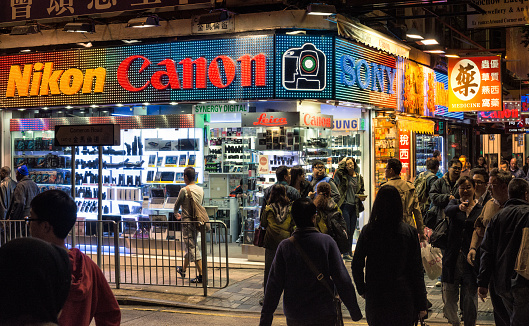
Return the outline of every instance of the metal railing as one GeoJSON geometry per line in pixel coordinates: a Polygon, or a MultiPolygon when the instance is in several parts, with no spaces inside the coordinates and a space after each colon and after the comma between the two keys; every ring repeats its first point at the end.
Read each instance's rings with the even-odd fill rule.
{"type": "MultiPolygon", "coordinates": [[[[228,286],[229,282],[228,247],[228,231],[224,222],[210,221],[211,230],[207,231],[196,221],[185,222],[181,221],[121,221],[117,222],[110,220],[101,221],[83,220],[78,220],[66,240],[67,246],[77,248],[98,263],[109,283],[114,283],[118,289],[121,284],[152,285],[163,286],[190,287],[202,287],[206,297],[208,288],[223,288],[228,286]],[[202,283],[190,283],[199,274],[194,262],[190,262],[184,278],[176,272],[177,266],[183,266],[186,251],[189,241],[182,230],[187,229],[196,230],[198,240],[192,256],[201,255],[202,283]]],[[[0,221],[1,231],[0,243],[2,244],[14,238],[19,237],[29,236],[28,226],[25,221],[0,221]]]]}

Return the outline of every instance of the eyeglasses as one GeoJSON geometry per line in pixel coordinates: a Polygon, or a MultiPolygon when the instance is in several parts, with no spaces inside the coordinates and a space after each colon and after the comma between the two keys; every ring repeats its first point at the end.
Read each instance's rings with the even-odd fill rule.
{"type": "Polygon", "coordinates": [[[486,182],[475,180],[475,184],[478,185],[488,184],[486,182]]]}
{"type": "Polygon", "coordinates": [[[35,218],[29,218],[27,217],[24,219],[26,223],[32,222],[35,221],[41,221],[41,219],[35,218]]]}
{"type": "Polygon", "coordinates": [[[452,166],[451,169],[458,170],[462,170],[462,168],[457,166],[452,166]]]}
{"type": "Polygon", "coordinates": [[[321,166],[315,166],[314,169],[318,170],[322,170],[326,167],[319,165],[321,166]]]}
{"type": "Polygon", "coordinates": [[[459,190],[462,191],[468,191],[474,189],[471,187],[459,187],[459,190]]]}

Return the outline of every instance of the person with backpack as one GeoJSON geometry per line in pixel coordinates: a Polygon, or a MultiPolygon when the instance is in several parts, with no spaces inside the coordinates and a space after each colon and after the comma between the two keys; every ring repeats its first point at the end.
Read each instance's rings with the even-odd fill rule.
{"type": "Polygon", "coordinates": [[[415,188],[412,183],[406,181],[401,179],[400,174],[402,167],[400,160],[393,158],[389,158],[385,170],[386,178],[387,182],[382,185],[390,185],[396,188],[399,192],[403,206],[403,221],[408,224],[416,228],[421,241],[426,241],[424,230],[423,220],[415,188]]]}
{"type": "Polygon", "coordinates": [[[439,167],[439,161],[432,158],[429,158],[426,163],[427,170],[420,173],[414,182],[415,192],[416,192],[422,214],[423,214],[423,220],[430,205],[429,193],[434,182],[438,179],[437,174],[439,167]]]}
{"type": "Polygon", "coordinates": [[[351,251],[351,245],[349,245],[349,237],[352,236],[347,233],[347,225],[338,206],[331,197],[331,187],[329,183],[325,182],[320,182],[317,187],[318,195],[314,200],[314,203],[317,209],[316,228],[322,233],[330,235],[336,242],[342,254],[347,253],[351,251]]]}
{"type": "Polygon", "coordinates": [[[270,197],[261,218],[261,226],[266,229],[266,231],[263,242],[263,246],[265,250],[264,288],[266,289],[266,286],[271,266],[278,246],[281,241],[289,237],[293,231],[294,225],[291,215],[291,210],[290,201],[287,196],[285,186],[280,184],[276,184],[271,187],[270,197]]]}
{"type": "Polygon", "coordinates": [[[444,219],[444,210],[450,201],[453,199],[459,198],[459,194],[458,189],[455,185],[460,176],[462,168],[462,164],[459,160],[454,158],[449,163],[449,171],[441,178],[434,182],[430,190],[429,196],[431,203],[430,207],[424,219],[424,224],[433,230],[437,224],[444,219]]]}
{"type": "MultiPolygon", "coordinates": [[[[339,164],[334,176],[333,180],[337,186],[340,193],[340,200],[336,203],[342,212],[343,217],[347,225],[347,232],[349,236],[349,247],[352,248],[353,235],[355,231],[360,210],[363,211],[363,205],[360,199],[357,195],[364,193],[364,181],[359,172],[358,166],[353,157],[345,157],[339,164]]],[[[348,261],[352,261],[352,252],[351,250],[343,255],[344,260],[348,261]]]]}
{"type": "MultiPolygon", "coordinates": [[[[204,192],[202,188],[195,184],[195,178],[196,176],[195,169],[191,167],[187,167],[184,171],[184,181],[186,186],[181,189],[174,207],[175,218],[184,222],[189,222],[194,220],[192,210],[194,209],[193,202],[203,204],[204,192]],[[180,208],[182,208],[182,214],[179,213],[180,208]],[[192,197],[188,197],[190,193],[192,197]]],[[[182,227],[182,234],[186,252],[184,259],[183,267],[177,267],[176,270],[182,278],[185,278],[187,269],[191,261],[195,263],[198,275],[189,282],[194,283],[202,283],[202,264],[200,248],[197,244],[198,230],[195,223],[184,223],[182,227]]]]}
{"type": "Polygon", "coordinates": [[[338,189],[332,178],[327,175],[325,169],[325,165],[323,161],[319,160],[313,160],[312,163],[312,168],[313,174],[308,176],[308,180],[310,183],[313,190],[309,194],[309,198],[314,199],[317,195],[317,185],[321,182],[327,182],[331,187],[331,196],[335,203],[339,202],[340,198],[340,194],[338,189]]]}

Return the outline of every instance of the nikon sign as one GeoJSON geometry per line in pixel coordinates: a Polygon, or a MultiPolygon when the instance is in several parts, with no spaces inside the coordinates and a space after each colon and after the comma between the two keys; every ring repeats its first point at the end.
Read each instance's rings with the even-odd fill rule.
{"type": "Polygon", "coordinates": [[[244,113],[248,112],[248,103],[205,103],[203,104],[198,104],[193,106],[193,114],[207,114],[228,113],[244,113]]]}

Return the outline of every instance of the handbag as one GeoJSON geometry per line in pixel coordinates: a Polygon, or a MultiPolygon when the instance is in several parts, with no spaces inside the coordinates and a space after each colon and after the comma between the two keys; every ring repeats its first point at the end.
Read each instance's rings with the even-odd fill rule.
{"type": "Polygon", "coordinates": [[[188,196],[191,202],[191,211],[192,219],[201,222],[205,227],[206,232],[211,230],[211,226],[209,222],[209,217],[206,210],[205,209],[202,205],[197,204],[197,202],[193,199],[192,194],[189,188],[190,187],[185,187],[188,196]]]}
{"type": "Polygon", "coordinates": [[[307,265],[311,270],[319,282],[324,285],[325,288],[330,292],[333,297],[333,304],[335,309],[336,315],[336,320],[334,324],[336,326],[344,326],[342,312],[342,308],[341,301],[335,289],[333,291],[330,286],[326,280],[324,274],[320,273],[303,249],[296,240],[294,236],[289,237],[289,239],[294,245],[296,249],[303,259],[307,265]]]}
{"type": "Polygon", "coordinates": [[[266,233],[266,228],[259,226],[261,227],[256,228],[254,232],[253,244],[256,246],[261,247],[263,247],[265,235],[266,233]]]}
{"type": "Polygon", "coordinates": [[[529,227],[524,227],[522,233],[522,238],[514,269],[516,273],[517,273],[529,281],[529,227]]]}
{"type": "Polygon", "coordinates": [[[430,238],[430,242],[433,247],[439,248],[443,250],[447,248],[449,222],[447,218],[444,218],[437,224],[430,238]]]}

